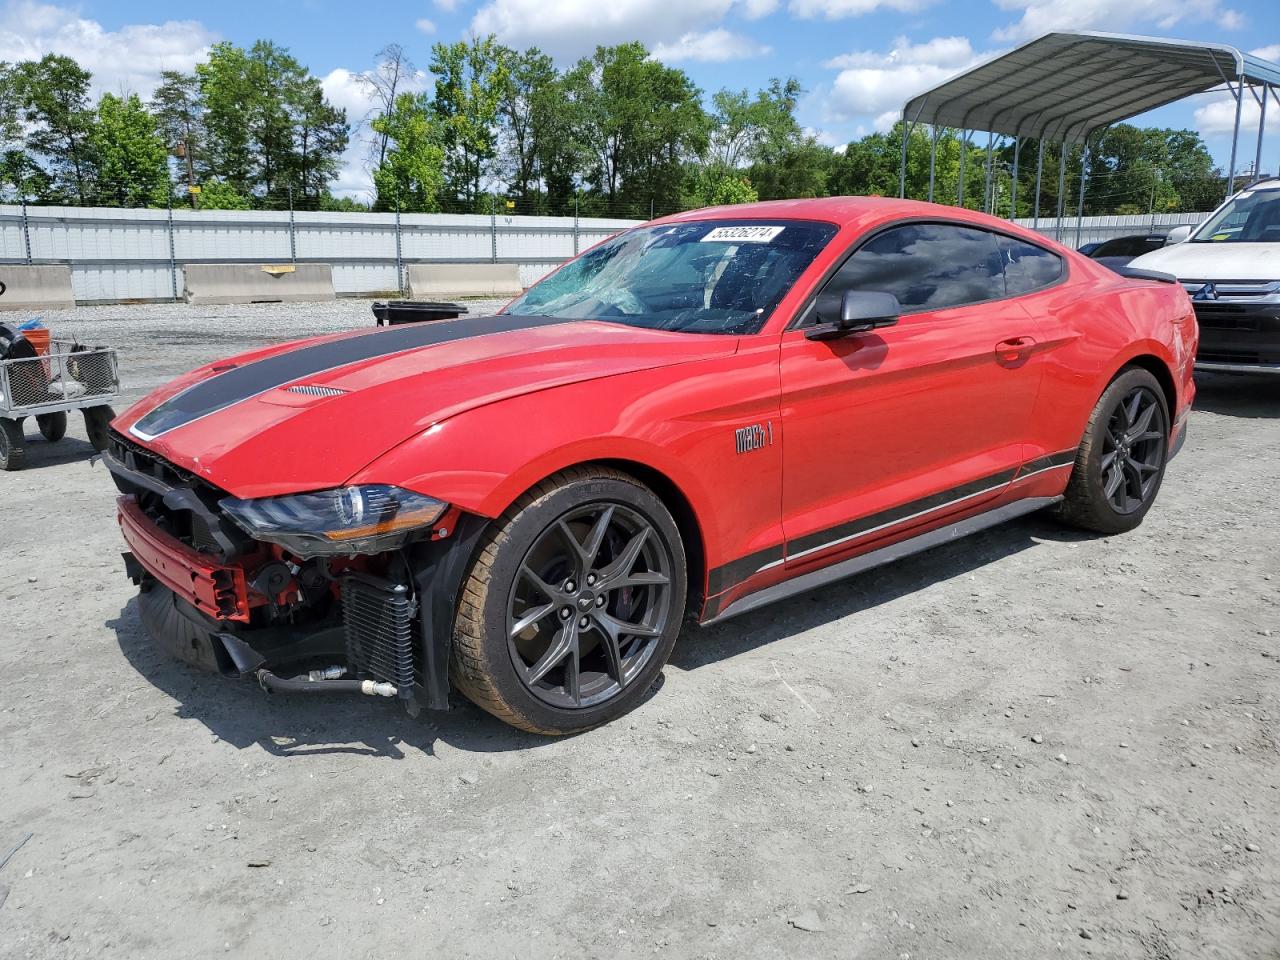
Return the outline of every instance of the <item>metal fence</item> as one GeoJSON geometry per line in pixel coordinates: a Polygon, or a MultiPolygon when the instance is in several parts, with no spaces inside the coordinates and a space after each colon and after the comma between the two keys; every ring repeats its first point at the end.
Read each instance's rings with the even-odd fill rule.
{"type": "Polygon", "coordinates": [[[1077,219],[1073,217],[1056,218],[1043,216],[1037,220],[1029,218],[1019,218],[1015,222],[1072,247],[1087,243],[1102,241],[1122,236],[1157,233],[1164,233],[1178,225],[1198,225],[1208,217],[1209,213],[1178,213],[1163,215],[1124,215],[1083,217],[1077,232],[1077,219]]]}
{"type": "MultiPolygon", "coordinates": [[[[170,301],[181,297],[183,263],[332,263],[335,291],[340,295],[375,295],[404,291],[404,268],[409,264],[431,262],[518,263],[522,282],[528,286],[577,252],[640,221],[536,216],[187,210],[0,206],[0,263],[69,264],[77,302],[170,301]]],[[[1085,217],[1078,231],[1079,244],[1125,235],[1162,231],[1181,224],[1199,224],[1208,214],[1085,217]]],[[[1016,221],[1073,247],[1077,243],[1077,221],[1072,217],[1016,221]]]]}
{"type": "Polygon", "coordinates": [[[332,263],[335,291],[340,295],[384,294],[402,291],[405,266],[427,262],[518,263],[522,282],[528,286],[574,254],[638,222],[633,220],[530,216],[189,210],[0,206],[0,263],[68,264],[71,268],[73,289],[78,303],[176,300],[182,293],[183,263],[332,263]]]}

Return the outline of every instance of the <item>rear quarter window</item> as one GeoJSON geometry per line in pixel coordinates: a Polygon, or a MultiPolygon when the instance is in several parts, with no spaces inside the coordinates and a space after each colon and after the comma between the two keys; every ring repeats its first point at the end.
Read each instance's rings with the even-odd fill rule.
{"type": "Polygon", "coordinates": [[[1007,296],[1014,297],[1031,293],[1053,285],[1063,277],[1066,265],[1060,256],[1037,245],[1001,235],[998,239],[1005,264],[1004,268],[1007,296]]]}

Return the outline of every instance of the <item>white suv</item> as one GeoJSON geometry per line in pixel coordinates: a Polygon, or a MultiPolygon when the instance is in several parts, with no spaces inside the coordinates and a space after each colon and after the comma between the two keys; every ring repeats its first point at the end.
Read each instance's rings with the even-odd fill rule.
{"type": "Polygon", "coordinates": [[[1280,374],[1280,178],[1257,182],[1233,196],[1198,228],[1180,227],[1171,234],[1168,246],[1136,258],[1128,267],[1176,275],[1193,299],[1201,333],[1196,369],[1235,372],[1266,372],[1280,374]]]}

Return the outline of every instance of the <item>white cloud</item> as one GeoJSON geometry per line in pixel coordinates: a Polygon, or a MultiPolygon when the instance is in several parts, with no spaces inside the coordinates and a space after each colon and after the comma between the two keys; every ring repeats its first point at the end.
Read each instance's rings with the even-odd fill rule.
{"type": "Polygon", "coordinates": [[[440,9],[444,11],[452,11],[456,9],[458,5],[458,0],[435,0],[435,5],[440,9]]]}
{"type": "Polygon", "coordinates": [[[654,50],[659,44],[677,48],[687,35],[714,29],[732,9],[738,8],[748,18],[763,16],[777,8],[777,0],[682,0],[678,4],[666,0],[490,0],[476,12],[471,22],[471,31],[480,35],[494,33],[505,43],[516,47],[535,46],[558,58],[571,58],[589,54],[598,45],[610,45],[637,40],[654,50]]]}
{"type": "Polygon", "coordinates": [[[1275,44],[1250,51],[1253,55],[1264,59],[1276,62],[1280,62],[1280,44],[1275,44]]]}
{"type": "Polygon", "coordinates": [[[113,31],[71,9],[25,0],[11,0],[0,9],[0,61],[16,61],[37,59],[50,52],[70,56],[92,73],[94,92],[135,92],[145,97],[150,95],[164,70],[190,71],[204,57],[217,35],[198,21],[169,21],[162,24],[127,25],[113,31]]]}
{"type": "Polygon", "coordinates": [[[883,9],[905,12],[919,11],[937,0],[790,0],[788,9],[795,16],[804,19],[823,18],[829,20],[841,19],[865,15],[883,9]]]}
{"type": "Polygon", "coordinates": [[[722,62],[745,59],[766,54],[772,48],[757,43],[748,37],[720,28],[704,32],[688,32],[672,43],[658,43],[652,51],[653,58],[669,63],[685,61],[722,62]]]}
{"type": "Polygon", "coordinates": [[[971,67],[988,55],[974,51],[968,39],[961,37],[939,37],[920,44],[912,44],[900,36],[888,52],[857,51],[830,59],[825,66],[841,71],[832,83],[824,103],[824,114],[833,121],[844,122],[856,118],[874,118],[875,129],[882,130],[891,127],[903,103],[911,97],[971,67]]]}
{"type": "Polygon", "coordinates": [[[418,31],[426,35],[431,35],[435,33],[437,29],[435,24],[431,19],[425,18],[420,18],[415,21],[415,26],[418,31]]]}
{"type": "Polygon", "coordinates": [[[1169,30],[1182,23],[1211,22],[1222,29],[1235,30],[1244,26],[1245,18],[1240,12],[1225,6],[1221,0],[994,0],[1001,9],[1023,12],[1019,21],[995,31],[995,39],[1019,41],[1032,39],[1048,32],[1059,30],[1122,30],[1138,24],[1154,24],[1162,30],[1169,30]]]}

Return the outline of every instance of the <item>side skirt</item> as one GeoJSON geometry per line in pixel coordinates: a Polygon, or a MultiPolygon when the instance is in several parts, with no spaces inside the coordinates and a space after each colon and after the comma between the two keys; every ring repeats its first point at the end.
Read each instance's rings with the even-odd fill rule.
{"type": "Polygon", "coordinates": [[[702,622],[702,626],[709,626],[778,601],[825,585],[1000,524],[1051,505],[1061,500],[1061,496],[1022,499],[995,509],[865,553],[760,590],[736,600],[715,616],[702,622]]]}

